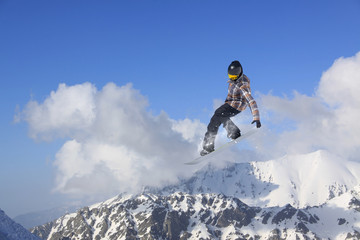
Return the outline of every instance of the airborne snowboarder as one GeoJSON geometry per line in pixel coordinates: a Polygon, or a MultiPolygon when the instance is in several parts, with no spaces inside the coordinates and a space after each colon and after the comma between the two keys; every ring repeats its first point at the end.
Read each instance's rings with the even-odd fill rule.
{"type": "Polygon", "coordinates": [[[260,128],[261,126],[259,111],[256,102],[251,95],[250,82],[249,78],[243,73],[243,68],[239,61],[235,60],[229,65],[228,70],[229,81],[228,94],[224,104],[215,110],[214,114],[211,119],[204,137],[203,145],[203,149],[200,153],[201,157],[215,150],[215,146],[214,145],[216,136],[220,125],[223,124],[223,126],[226,130],[228,134],[227,135],[230,139],[235,139],[241,136],[240,129],[234,124],[230,118],[238,114],[249,106],[253,116],[252,124],[255,123],[257,128],[260,128]]]}

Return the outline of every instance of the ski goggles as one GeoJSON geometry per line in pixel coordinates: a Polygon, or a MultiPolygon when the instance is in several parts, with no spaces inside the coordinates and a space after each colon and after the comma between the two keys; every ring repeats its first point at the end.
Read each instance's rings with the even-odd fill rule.
{"type": "Polygon", "coordinates": [[[234,75],[228,74],[228,75],[231,81],[232,80],[234,81],[239,78],[239,76],[238,75],[234,75]]]}

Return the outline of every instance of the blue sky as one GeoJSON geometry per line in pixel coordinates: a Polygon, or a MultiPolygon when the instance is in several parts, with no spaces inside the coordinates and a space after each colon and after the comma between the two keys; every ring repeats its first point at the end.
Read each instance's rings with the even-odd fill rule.
{"type": "Polygon", "coordinates": [[[173,120],[198,119],[206,125],[213,110],[214,99],[224,99],[227,91],[226,72],[228,64],[235,59],[240,60],[246,74],[250,77],[254,96],[271,93],[274,97],[293,96],[295,91],[310,96],[314,95],[322,75],[340,57],[353,57],[360,49],[360,2],[355,0],[343,1],[178,1],[50,1],[0,0],[0,78],[2,85],[0,90],[1,130],[0,207],[11,216],[57,206],[69,200],[65,194],[53,192],[56,173],[53,164],[56,153],[71,136],[53,138],[49,141],[28,137],[29,125],[27,121],[14,122],[14,116],[23,110],[30,99],[42,103],[62,82],[69,86],[89,82],[99,91],[111,81],[121,87],[129,83],[149,101],[145,109],[156,116],[163,110],[173,120]]]}

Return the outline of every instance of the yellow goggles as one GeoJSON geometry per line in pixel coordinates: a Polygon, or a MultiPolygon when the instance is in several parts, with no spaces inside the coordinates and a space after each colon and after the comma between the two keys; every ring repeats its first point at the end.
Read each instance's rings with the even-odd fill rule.
{"type": "Polygon", "coordinates": [[[235,80],[238,79],[239,76],[238,75],[234,75],[228,74],[228,75],[231,80],[235,80]]]}

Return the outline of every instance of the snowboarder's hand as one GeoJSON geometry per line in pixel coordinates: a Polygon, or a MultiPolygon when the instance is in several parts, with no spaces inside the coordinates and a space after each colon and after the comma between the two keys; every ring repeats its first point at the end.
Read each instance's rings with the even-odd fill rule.
{"type": "Polygon", "coordinates": [[[261,127],[261,123],[260,120],[255,120],[250,124],[256,123],[256,127],[259,128],[261,127]]]}

